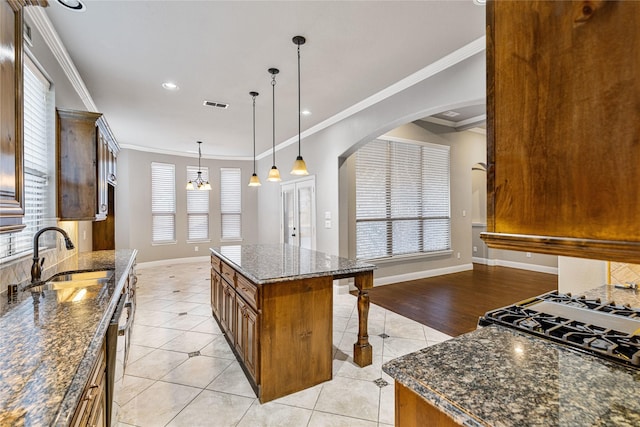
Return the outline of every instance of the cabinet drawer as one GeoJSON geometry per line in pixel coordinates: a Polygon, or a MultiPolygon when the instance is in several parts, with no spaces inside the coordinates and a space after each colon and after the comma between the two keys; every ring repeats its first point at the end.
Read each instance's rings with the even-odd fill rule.
{"type": "Polygon", "coordinates": [[[221,272],[221,260],[218,258],[212,255],[211,258],[211,265],[214,270],[219,273],[221,272]]]}
{"type": "Polygon", "coordinates": [[[256,310],[258,309],[258,287],[238,273],[236,277],[237,281],[236,286],[236,291],[244,298],[246,302],[250,305],[256,310]]]}
{"type": "Polygon", "coordinates": [[[221,263],[221,275],[227,282],[235,287],[235,278],[236,274],[235,270],[222,261],[221,263]]]}

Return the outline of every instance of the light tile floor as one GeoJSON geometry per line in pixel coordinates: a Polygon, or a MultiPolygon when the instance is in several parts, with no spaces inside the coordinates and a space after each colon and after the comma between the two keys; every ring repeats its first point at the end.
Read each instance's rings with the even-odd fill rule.
{"type": "Polygon", "coordinates": [[[259,403],[211,313],[209,262],[188,263],[138,268],[137,309],[128,366],[124,382],[123,407],[119,418],[120,426],[234,426],[245,427],[268,426],[299,426],[316,427],[325,426],[372,427],[394,425],[394,381],[381,370],[382,364],[392,359],[450,338],[445,334],[372,304],[370,308],[368,325],[369,339],[373,347],[373,364],[362,369],[353,363],[353,345],[357,337],[358,322],[355,297],[349,294],[334,294],[334,355],[332,380],[265,404],[259,403]]]}

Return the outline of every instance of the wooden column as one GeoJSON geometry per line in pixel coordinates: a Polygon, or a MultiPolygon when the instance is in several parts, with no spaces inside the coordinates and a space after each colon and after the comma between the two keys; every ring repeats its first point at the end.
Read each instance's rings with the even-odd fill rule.
{"type": "Polygon", "coordinates": [[[358,301],[357,305],[359,322],[358,339],[354,346],[354,354],[353,358],[355,363],[361,367],[367,366],[372,364],[372,347],[368,340],[368,328],[369,296],[367,290],[373,287],[373,271],[359,273],[354,276],[355,285],[358,290],[358,301]]]}

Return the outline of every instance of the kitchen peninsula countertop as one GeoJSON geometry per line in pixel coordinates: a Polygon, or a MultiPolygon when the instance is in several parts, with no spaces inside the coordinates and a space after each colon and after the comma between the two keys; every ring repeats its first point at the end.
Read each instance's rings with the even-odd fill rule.
{"type": "Polygon", "coordinates": [[[340,257],[287,244],[256,244],[254,245],[233,245],[210,248],[214,255],[218,256],[233,266],[251,281],[261,285],[285,281],[316,277],[331,276],[338,278],[343,275],[351,275],[355,273],[365,272],[374,270],[376,266],[372,264],[340,257]]]}
{"type": "MultiPolygon", "coordinates": [[[[640,370],[575,350],[535,336],[497,325],[491,325],[393,360],[383,365],[383,370],[399,382],[451,417],[462,426],[577,426],[640,426],[640,401],[636,398],[640,393],[640,370]]],[[[640,291],[618,289],[607,284],[580,294],[589,297],[640,308],[640,291]]]]}
{"type": "Polygon", "coordinates": [[[90,271],[114,269],[114,279],[101,286],[88,287],[86,296],[80,301],[74,302],[64,301],[58,291],[46,290],[40,294],[25,290],[12,297],[3,292],[0,304],[0,329],[2,336],[0,343],[0,425],[42,426],[47,425],[66,426],[70,422],[103,340],[110,320],[118,302],[114,296],[120,295],[136,255],[137,250],[114,250],[77,254],[44,271],[42,277],[49,278],[59,272],[90,271]]]}

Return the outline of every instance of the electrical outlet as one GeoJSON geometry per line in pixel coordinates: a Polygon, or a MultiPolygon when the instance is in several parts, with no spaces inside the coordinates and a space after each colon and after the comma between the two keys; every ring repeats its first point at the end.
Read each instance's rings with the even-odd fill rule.
{"type": "Polygon", "coordinates": [[[473,251],[475,254],[478,250],[477,246],[473,246],[473,251]]]}
{"type": "Polygon", "coordinates": [[[332,224],[331,220],[325,220],[325,227],[326,229],[330,229],[332,225],[332,224]]]}
{"type": "Polygon", "coordinates": [[[457,259],[460,259],[461,257],[461,256],[460,252],[457,252],[457,259]]]}
{"type": "Polygon", "coordinates": [[[532,257],[532,253],[530,252],[526,252],[526,256],[527,258],[531,258],[532,257]]]}
{"type": "Polygon", "coordinates": [[[194,249],[195,252],[198,252],[199,251],[199,247],[197,246],[195,246],[194,249]]]}
{"type": "Polygon", "coordinates": [[[462,216],[465,217],[466,217],[466,210],[462,210],[462,216]]]}

